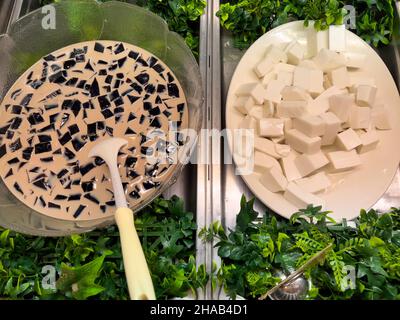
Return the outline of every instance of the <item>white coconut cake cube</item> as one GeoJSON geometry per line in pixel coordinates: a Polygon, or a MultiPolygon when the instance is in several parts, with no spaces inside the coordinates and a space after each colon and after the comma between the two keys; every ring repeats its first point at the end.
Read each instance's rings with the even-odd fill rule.
{"type": "Polygon", "coordinates": [[[275,193],[276,192],[284,191],[285,190],[288,183],[286,178],[283,174],[281,170],[280,170],[275,167],[270,168],[272,169],[267,169],[262,175],[259,180],[260,180],[261,184],[270,191],[275,193]]]}
{"type": "Polygon", "coordinates": [[[295,164],[297,167],[302,176],[303,177],[304,177],[327,165],[329,162],[328,158],[325,155],[322,151],[319,151],[314,153],[308,154],[303,154],[296,158],[295,160],[295,164]]]}
{"type": "Polygon", "coordinates": [[[319,116],[323,122],[325,127],[324,133],[322,136],[322,140],[321,142],[322,146],[325,146],[334,144],[337,135],[341,128],[341,121],[335,114],[331,112],[327,112],[327,113],[322,114],[319,116]]]}
{"type": "Polygon", "coordinates": [[[284,193],[284,198],[295,206],[301,209],[303,209],[310,205],[319,206],[325,207],[325,202],[321,198],[314,195],[313,194],[301,189],[296,183],[292,182],[290,182],[287,186],[287,187],[284,193]]]}
{"type": "Polygon", "coordinates": [[[301,189],[311,193],[317,193],[323,191],[324,191],[331,186],[331,182],[325,172],[320,172],[305,178],[299,179],[294,182],[301,188],[301,189]]]}
{"type": "Polygon", "coordinates": [[[312,138],[308,136],[296,129],[290,129],[286,134],[286,143],[288,144],[295,150],[302,153],[313,153],[319,151],[321,146],[321,138],[319,137],[314,137],[312,138]]]}
{"type": "Polygon", "coordinates": [[[325,125],[322,119],[317,116],[307,115],[305,116],[293,119],[293,128],[296,129],[310,137],[315,137],[322,136],[325,132],[325,125]]]}

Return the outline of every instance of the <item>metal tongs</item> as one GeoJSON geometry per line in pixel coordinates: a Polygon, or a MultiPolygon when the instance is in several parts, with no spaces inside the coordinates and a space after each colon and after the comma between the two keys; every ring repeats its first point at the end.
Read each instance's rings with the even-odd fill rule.
{"type": "MultiPolygon", "coordinates": [[[[289,285],[301,277],[305,281],[303,274],[306,270],[314,266],[324,260],[327,254],[332,248],[332,243],[326,247],[322,250],[317,253],[303,265],[274,287],[260,297],[259,296],[259,300],[265,300],[268,296],[273,299],[271,296],[279,290],[285,290],[284,287],[289,285]]],[[[301,291],[307,290],[307,287],[299,287],[298,291],[303,290],[301,291]]],[[[299,295],[301,293],[296,293],[299,295]]]]}

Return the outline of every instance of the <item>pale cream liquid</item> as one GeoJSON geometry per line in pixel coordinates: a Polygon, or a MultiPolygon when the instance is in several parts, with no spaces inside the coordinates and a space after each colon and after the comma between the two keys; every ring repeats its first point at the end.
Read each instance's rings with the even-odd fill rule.
{"type": "MultiPolygon", "coordinates": [[[[108,169],[105,164],[96,165],[94,160],[88,157],[88,153],[94,143],[110,137],[122,137],[129,141],[128,146],[122,148],[118,160],[121,176],[125,187],[128,202],[133,206],[154,194],[157,190],[172,174],[175,166],[165,161],[153,171],[140,147],[150,146],[154,148],[160,138],[154,137],[141,144],[141,134],[148,136],[150,131],[155,129],[149,124],[157,117],[161,131],[168,139],[170,123],[180,121],[182,130],[188,126],[188,115],[186,101],[182,88],[170,69],[160,59],[156,62],[163,70],[140,65],[140,58],[147,62],[153,56],[143,49],[124,43],[122,52],[114,54],[121,42],[107,41],[96,41],[104,47],[103,53],[94,50],[95,42],[87,42],[72,45],[52,53],[55,61],[40,60],[21,76],[6,95],[1,105],[0,128],[6,128],[0,135],[0,144],[3,154],[0,160],[0,174],[8,189],[24,204],[45,215],[66,220],[83,220],[103,218],[114,213],[112,186],[109,177],[108,169]],[[67,76],[59,83],[49,82],[50,75],[58,73],[50,67],[57,64],[63,70],[64,62],[70,59],[70,54],[75,48],[82,49],[86,47],[85,62],[79,62],[66,70],[67,76]],[[106,119],[102,112],[98,97],[90,95],[91,91],[76,87],[81,80],[86,80],[90,86],[93,82],[97,78],[100,96],[105,94],[111,105],[108,109],[115,114],[106,119]],[[145,83],[140,94],[134,90],[113,102],[110,93],[117,90],[119,95],[132,89],[132,82],[140,84],[135,77],[144,72],[148,74],[148,81],[141,79],[145,83]],[[61,109],[64,99],[79,100],[81,104],[91,102],[93,106],[86,109],[82,107],[78,110],[66,109],[61,109]],[[97,137],[93,142],[88,135],[88,124],[95,124],[97,137]],[[77,152],[72,143],[73,138],[87,143],[77,152]],[[41,145],[47,151],[46,136],[50,136],[51,150],[39,154],[41,145]],[[35,90],[31,85],[33,80],[42,79],[44,83],[35,90]],[[110,66],[118,64],[118,60],[126,57],[125,63],[114,70],[109,70],[110,66]],[[79,170],[92,163],[95,167],[83,175],[79,170]],[[153,115],[144,109],[145,103],[150,101],[152,108],[160,108],[152,111],[153,115]],[[27,94],[33,94],[28,105],[22,106],[22,101],[27,94]],[[39,130],[49,125],[52,121],[55,127],[39,134],[39,130]],[[137,161],[131,163],[131,167],[126,167],[128,157],[136,157],[137,161]],[[74,156],[71,160],[65,154],[66,147],[73,152],[74,156]],[[76,85],[65,85],[74,77],[78,78],[76,85]],[[47,76],[42,77],[43,63],[47,64],[47,76]],[[149,182],[160,185],[145,190],[149,182]],[[162,92],[157,92],[158,85],[164,85],[166,89],[162,92]],[[54,97],[48,95],[61,89],[61,94],[54,97]],[[28,120],[34,113],[39,114],[37,120],[30,118],[33,124],[28,120]],[[56,104],[58,106],[45,111],[45,106],[56,104]],[[36,149],[41,134],[44,142],[36,149]],[[179,97],[171,96],[168,89],[168,83],[173,93],[179,97]],[[16,116],[22,120],[19,126],[15,123],[16,116]],[[109,75],[113,76],[110,84],[105,82],[109,75]],[[93,70],[85,69],[89,60],[93,70]],[[121,80],[119,88],[114,90],[117,80],[121,80]],[[66,137],[64,146],[59,141],[62,137],[66,137]],[[133,103],[128,96],[139,98],[133,103]],[[67,135],[72,128],[72,141],[67,135]],[[74,129],[73,125],[77,125],[79,131],[74,133],[74,129]],[[150,92],[145,101],[146,87],[150,92]],[[68,169],[67,173],[61,177],[63,169],[68,169]],[[19,159],[16,163],[8,162],[13,159],[19,159]],[[139,57],[135,54],[128,55],[131,51],[138,53],[139,57]],[[107,92],[106,86],[111,86],[111,91],[107,92]],[[154,94],[152,88],[148,84],[154,85],[155,89],[154,94]],[[128,120],[133,113],[136,118],[128,120]],[[54,152],[61,148],[61,154],[54,152]],[[139,123],[143,114],[144,122],[139,123]],[[98,60],[102,60],[107,64],[101,64],[98,60]],[[121,118],[117,122],[116,115],[121,118]],[[29,160],[23,159],[24,154],[29,160]],[[30,146],[34,150],[29,152],[30,146]]],[[[155,150],[155,156],[165,158],[167,153],[160,151],[155,150]]],[[[169,150],[177,149],[171,145],[169,150]]]]}

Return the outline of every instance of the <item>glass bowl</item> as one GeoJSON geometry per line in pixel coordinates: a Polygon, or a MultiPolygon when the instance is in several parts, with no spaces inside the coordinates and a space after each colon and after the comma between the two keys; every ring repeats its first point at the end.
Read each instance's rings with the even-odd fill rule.
{"type": "MultiPolygon", "coordinates": [[[[0,35],[0,102],[13,84],[21,74],[42,57],[56,50],[71,44],[92,40],[112,40],[126,42],[145,49],[156,56],[168,65],[180,81],[186,96],[189,115],[189,121],[188,128],[199,132],[201,125],[201,114],[200,110],[203,104],[203,94],[200,74],[197,62],[182,38],[177,34],[169,30],[165,21],[156,15],[145,9],[135,5],[115,1],[104,3],[99,3],[92,1],[70,1],[54,4],[55,20],[55,29],[50,28],[48,12],[44,12],[40,9],[34,11],[15,22],[11,27],[8,34],[0,35]]],[[[90,231],[95,228],[105,227],[115,222],[113,216],[89,221],[69,221],[52,218],[41,214],[33,210],[15,198],[1,180],[0,185],[0,225],[22,233],[45,236],[59,236],[90,231]]],[[[174,171],[168,180],[149,198],[144,200],[131,208],[134,212],[139,210],[147,205],[175,182],[189,158],[196,141],[190,138],[180,150],[181,161],[174,167],[174,171]]]]}

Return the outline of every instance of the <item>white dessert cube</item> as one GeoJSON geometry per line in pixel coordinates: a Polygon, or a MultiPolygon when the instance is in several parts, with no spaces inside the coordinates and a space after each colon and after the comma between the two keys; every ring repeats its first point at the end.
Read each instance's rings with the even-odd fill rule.
{"type": "Polygon", "coordinates": [[[339,146],[345,150],[348,151],[352,150],[361,145],[362,143],[358,135],[353,129],[350,128],[342,132],[337,135],[337,140],[338,146],[339,146]]]}
{"type": "Polygon", "coordinates": [[[368,130],[370,131],[360,133],[359,136],[362,143],[361,145],[357,147],[357,152],[360,154],[365,153],[371,151],[375,149],[379,143],[379,139],[377,134],[375,130],[368,130]]]}
{"type": "Polygon", "coordinates": [[[317,193],[323,191],[324,191],[331,186],[331,182],[325,172],[319,172],[309,177],[296,180],[295,182],[301,189],[311,193],[317,193]]]}
{"type": "Polygon", "coordinates": [[[250,96],[254,99],[255,103],[260,105],[264,103],[265,90],[261,84],[257,83],[248,83],[241,85],[236,91],[236,95],[240,97],[241,96],[250,96]]]}
{"type": "Polygon", "coordinates": [[[338,52],[342,52],[346,51],[346,29],[344,24],[340,25],[330,25],[329,28],[329,49],[338,52]]]}
{"type": "Polygon", "coordinates": [[[303,60],[305,53],[305,48],[302,46],[296,41],[288,45],[286,52],[288,60],[289,63],[295,65],[299,64],[300,61],[303,60]]]}
{"type": "Polygon", "coordinates": [[[320,70],[301,67],[296,67],[294,74],[293,84],[306,90],[312,95],[317,95],[321,94],[324,90],[323,85],[323,72],[320,70]]]}
{"type": "Polygon", "coordinates": [[[282,96],[281,98],[281,93],[284,88],[286,85],[284,82],[276,80],[271,80],[267,86],[266,90],[264,94],[264,99],[267,100],[271,101],[275,103],[280,103],[282,96]]]}
{"type": "Polygon", "coordinates": [[[254,71],[256,75],[260,78],[264,77],[266,74],[272,71],[274,67],[274,63],[275,63],[271,57],[267,56],[266,56],[254,67],[254,71]]]}
{"type": "Polygon", "coordinates": [[[265,153],[276,159],[278,159],[282,158],[282,156],[276,152],[275,143],[270,140],[266,138],[255,136],[254,139],[254,149],[261,152],[265,153]]]}
{"type": "Polygon", "coordinates": [[[285,191],[284,194],[284,198],[295,206],[299,208],[299,209],[303,209],[310,205],[319,206],[325,207],[324,200],[318,197],[313,194],[301,189],[298,185],[293,182],[290,182],[287,186],[285,191]]]}
{"type": "Polygon", "coordinates": [[[281,167],[278,161],[274,158],[262,152],[256,151],[254,153],[254,167],[256,171],[262,173],[269,169],[276,168],[281,171],[281,167]]]}
{"type": "Polygon", "coordinates": [[[246,115],[242,120],[239,126],[239,128],[244,129],[249,129],[254,130],[254,133],[258,132],[257,131],[257,122],[254,118],[249,115],[246,115]]]}
{"type": "Polygon", "coordinates": [[[283,63],[279,63],[275,65],[274,69],[275,73],[284,72],[289,72],[293,73],[296,67],[297,66],[295,66],[291,64],[283,63]]]}
{"type": "Polygon", "coordinates": [[[334,69],[345,66],[346,65],[346,61],[344,56],[339,54],[336,52],[327,49],[323,49],[318,52],[318,53],[313,59],[313,60],[318,67],[320,69],[324,72],[327,72],[333,69],[334,69]]]}
{"type": "Polygon", "coordinates": [[[296,101],[284,101],[286,100],[282,101],[277,105],[276,110],[277,117],[282,118],[294,118],[303,116],[307,111],[307,102],[305,101],[300,100],[296,101]]]}
{"type": "Polygon", "coordinates": [[[389,130],[392,128],[389,113],[385,106],[383,105],[376,105],[372,110],[372,122],[375,127],[376,128],[380,130],[389,130]]]}
{"type": "Polygon", "coordinates": [[[321,139],[320,137],[316,137],[312,138],[299,131],[295,129],[292,129],[286,132],[286,143],[288,144],[295,150],[302,153],[314,153],[320,150],[321,144],[321,139]]]}
{"type": "Polygon", "coordinates": [[[263,118],[264,110],[263,106],[261,106],[255,105],[250,111],[249,115],[253,117],[254,119],[259,120],[263,118]]]}
{"type": "Polygon", "coordinates": [[[284,120],[282,119],[270,118],[263,118],[259,120],[259,135],[262,137],[278,137],[283,136],[284,132],[284,120]]]}
{"type": "Polygon", "coordinates": [[[322,151],[320,151],[310,154],[303,154],[296,158],[295,160],[295,164],[303,177],[308,175],[325,166],[329,163],[328,159],[322,151]]]}
{"type": "Polygon", "coordinates": [[[272,71],[268,73],[262,78],[262,84],[264,87],[268,87],[266,86],[268,85],[270,81],[275,80],[276,80],[277,76],[276,72],[272,71]]]}
{"type": "Polygon", "coordinates": [[[288,86],[284,87],[281,93],[283,101],[308,101],[312,100],[312,97],[308,94],[306,90],[302,88],[294,86],[288,86]]]}
{"type": "Polygon", "coordinates": [[[333,86],[335,86],[340,89],[343,89],[349,86],[350,86],[350,80],[348,72],[346,67],[339,67],[339,68],[329,71],[328,75],[331,82],[333,86]]]}
{"type": "Polygon", "coordinates": [[[295,163],[295,160],[299,155],[296,151],[292,150],[291,151],[288,156],[281,159],[280,160],[284,174],[289,182],[292,181],[302,178],[302,175],[298,169],[295,163]]]}
{"type": "Polygon", "coordinates": [[[340,171],[348,170],[358,166],[361,165],[361,159],[359,155],[357,153],[354,149],[350,151],[336,151],[328,153],[327,156],[335,170],[340,171]]]}
{"type": "Polygon", "coordinates": [[[263,117],[266,118],[273,117],[275,112],[275,105],[272,101],[266,100],[265,99],[263,106],[263,117]]]}
{"type": "Polygon", "coordinates": [[[262,185],[270,191],[275,193],[277,192],[284,191],[286,188],[288,183],[286,178],[280,170],[279,171],[276,167],[272,167],[274,168],[268,169],[264,172],[260,178],[260,181],[262,185]]]}
{"type": "Polygon", "coordinates": [[[354,106],[350,108],[349,124],[352,129],[367,129],[370,127],[371,123],[371,110],[372,109],[363,107],[354,106]]]}
{"type": "Polygon", "coordinates": [[[329,46],[329,35],[328,30],[320,31],[315,30],[315,29],[311,22],[307,29],[307,34],[308,54],[309,56],[313,56],[317,55],[320,50],[323,49],[327,49],[329,46]]]}
{"type": "Polygon", "coordinates": [[[349,68],[359,69],[364,68],[366,59],[366,57],[364,54],[353,52],[343,52],[345,53],[341,53],[344,55],[346,63],[346,66],[349,68]]]}
{"type": "Polygon", "coordinates": [[[314,137],[321,136],[325,133],[325,125],[322,119],[317,116],[307,115],[302,117],[293,119],[293,128],[298,130],[310,137],[314,137]]]}
{"type": "Polygon", "coordinates": [[[283,71],[282,71],[277,74],[277,80],[282,82],[285,83],[286,86],[291,86],[293,83],[293,72],[283,71]]]}
{"type": "Polygon", "coordinates": [[[252,97],[244,96],[242,96],[237,98],[234,105],[236,109],[244,115],[245,115],[249,114],[251,110],[255,105],[254,101],[252,97]]]}
{"type": "Polygon", "coordinates": [[[329,101],[330,97],[335,95],[347,93],[347,89],[340,89],[335,86],[332,86],[326,90],[321,94],[313,100],[312,99],[309,103],[308,110],[307,110],[309,114],[314,115],[319,115],[324,113],[328,111],[330,107],[330,103],[329,101]]]}
{"type": "Polygon", "coordinates": [[[324,123],[325,127],[324,133],[322,137],[322,141],[321,142],[322,146],[332,145],[335,141],[337,135],[341,128],[341,121],[335,114],[331,112],[326,112],[328,113],[321,114],[320,117],[324,123]]]}
{"type": "Polygon", "coordinates": [[[276,153],[283,157],[283,158],[288,156],[289,155],[291,151],[291,147],[289,145],[277,143],[275,145],[275,149],[276,153]]]}
{"type": "Polygon", "coordinates": [[[287,55],[284,50],[283,50],[279,47],[275,45],[271,45],[268,49],[266,53],[266,56],[271,58],[274,63],[275,64],[280,62],[283,63],[287,63],[287,55]]]}
{"type": "Polygon", "coordinates": [[[365,85],[359,85],[356,90],[356,102],[359,106],[366,107],[372,107],[375,101],[377,90],[377,88],[373,86],[365,85]]]}
{"type": "Polygon", "coordinates": [[[350,94],[342,94],[338,95],[334,95],[330,97],[329,98],[329,110],[333,113],[339,118],[341,122],[345,122],[348,121],[350,114],[351,107],[353,106],[355,99],[354,95],[350,94]]]}

